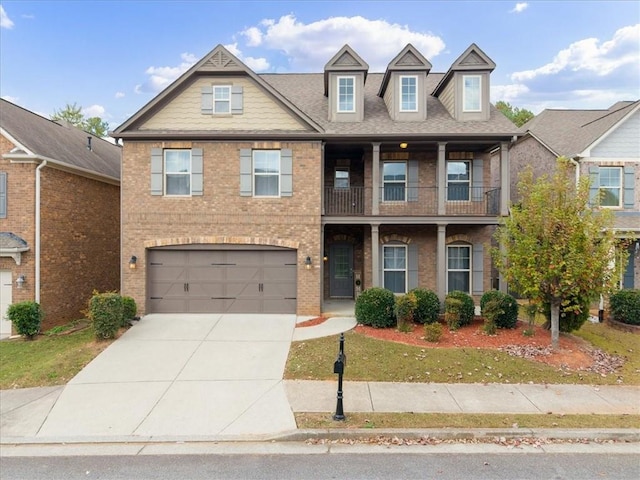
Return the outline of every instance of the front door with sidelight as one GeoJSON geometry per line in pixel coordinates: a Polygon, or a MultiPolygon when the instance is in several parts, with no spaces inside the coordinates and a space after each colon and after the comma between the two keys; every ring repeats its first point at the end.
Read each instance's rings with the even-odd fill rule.
{"type": "Polygon", "coordinates": [[[353,298],[354,292],[353,265],[353,246],[350,244],[331,244],[329,251],[330,294],[330,296],[336,298],[353,298]]]}

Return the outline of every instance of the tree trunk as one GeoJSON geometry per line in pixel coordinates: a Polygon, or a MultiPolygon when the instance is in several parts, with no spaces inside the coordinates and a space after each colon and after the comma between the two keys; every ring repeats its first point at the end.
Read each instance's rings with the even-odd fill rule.
{"type": "Polygon", "coordinates": [[[559,321],[560,309],[561,303],[559,299],[553,299],[551,302],[551,313],[550,317],[551,323],[551,333],[552,349],[555,351],[559,349],[559,321]]]}

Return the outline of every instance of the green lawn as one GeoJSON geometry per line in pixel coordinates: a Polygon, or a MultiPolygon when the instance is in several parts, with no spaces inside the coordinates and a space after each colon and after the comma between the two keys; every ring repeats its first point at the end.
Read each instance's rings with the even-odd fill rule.
{"type": "MultiPolygon", "coordinates": [[[[640,385],[640,336],[615,330],[603,324],[586,323],[576,334],[607,353],[625,357],[625,365],[615,374],[603,375],[591,372],[566,371],[536,361],[510,356],[497,350],[472,348],[425,348],[377,340],[352,331],[345,333],[345,350],[347,361],[344,379],[354,381],[421,382],[452,383],[510,383],[609,384],[640,385]]],[[[338,336],[292,343],[284,378],[319,380],[334,379],[333,364],[336,358],[338,346],[338,336]]]]}

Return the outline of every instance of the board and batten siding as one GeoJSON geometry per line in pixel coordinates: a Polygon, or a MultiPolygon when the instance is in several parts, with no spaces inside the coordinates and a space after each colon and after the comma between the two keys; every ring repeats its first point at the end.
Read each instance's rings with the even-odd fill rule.
{"type": "Polygon", "coordinates": [[[592,149],[590,153],[590,157],[603,158],[615,158],[619,159],[623,158],[636,159],[640,158],[640,137],[637,132],[640,132],[640,111],[636,111],[634,115],[629,118],[592,149]]]}
{"type": "Polygon", "coordinates": [[[141,126],[140,130],[272,130],[306,130],[307,128],[297,121],[292,114],[283,109],[277,102],[250,80],[245,78],[229,78],[224,80],[213,78],[201,78],[192,84],[155,115],[141,126]],[[213,83],[239,85],[243,87],[243,113],[239,115],[214,115],[201,113],[201,103],[202,87],[211,86],[213,83]]]}

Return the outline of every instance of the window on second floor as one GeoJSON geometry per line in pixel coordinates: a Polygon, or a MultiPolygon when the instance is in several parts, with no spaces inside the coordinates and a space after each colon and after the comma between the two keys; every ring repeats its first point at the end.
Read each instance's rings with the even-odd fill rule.
{"type": "Polygon", "coordinates": [[[223,86],[213,85],[213,114],[229,114],[231,111],[231,86],[223,86]]]}
{"type": "Polygon", "coordinates": [[[269,197],[276,197],[280,195],[280,150],[253,150],[253,157],[254,196],[269,197]]]}
{"type": "Polygon", "coordinates": [[[166,150],[164,151],[165,195],[172,196],[186,196],[191,195],[191,150],[179,150],[166,150]]]}
{"type": "Polygon", "coordinates": [[[470,183],[471,179],[470,170],[470,161],[447,161],[447,201],[470,201],[470,183]]]}
{"type": "Polygon", "coordinates": [[[355,77],[351,76],[341,76],[337,78],[337,87],[338,92],[337,99],[337,112],[355,112],[355,77]]]}
{"type": "Polygon", "coordinates": [[[335,189],[347,189],[350,187],[349,168],[339,167],[335,169],[334,186],[335,189]]]}
{"type": "Polygon", "coordinates": [[[418,80],[416,76],[400,76],[400,112],[414,112],[418,110],[418,101],[417,82],[418,80]]]}
{"type": "Polygon", "coordinates": [[[482,112],[481,93],[481,75],[463,75],[463,112],[482,112]]]}
{"type": "Polygon", "coordinates": [[[383,248],[383,287],[395,293],[406,293],[407,289],[407,247],[404,245],[385,245],[383,248]]]}
{"type": "Polygon", "coordinates": [[[599,180],[600,198],[601,206],[610,207],[621,207],[622,191],[622,167],[599,167],[599,173],[600,177],[599,180]]]}
{"type": "Polygon", "coordinates": [[[0,172],[0,218],[6,218],[7,216],[7,172],[0,172]]]}
{"type": "Polygon", "coordinates": [[[383,162],[383,201],[387,202],[392,201],[406,201],[407,164],[406,162],[383,162]]]}

